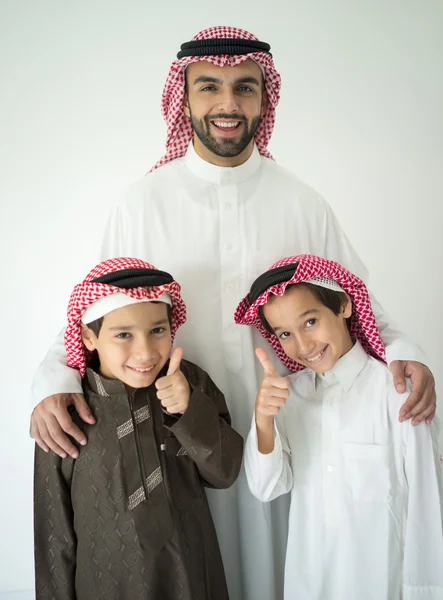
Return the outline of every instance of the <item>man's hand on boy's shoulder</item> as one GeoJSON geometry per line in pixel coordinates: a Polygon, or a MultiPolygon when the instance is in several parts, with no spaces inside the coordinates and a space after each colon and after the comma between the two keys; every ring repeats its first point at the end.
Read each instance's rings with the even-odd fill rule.
{"type": "Polygon", "coordinates": [[[40,402],[35,408],[31,417],[31,435],[39,446],[46,452],[51,450],[62,458],[69,456],[77,458],[79,454],[77,449],[65,434],[69,435],[82,445],[87,443],[86,436],[73,421],[68,411],[68,406],[73,405],[83,421],[90,424],[96,424],[82,393],[62,393],[49,396],[40,402]]]}
{"type": "Polygon", "coordinates": [[[405,361],[397,360],[391,362],[390,367],[393,377],[394,385],[398,393],[404,393],[406,390],[406,378],[411,379],[412,390],[406,401],[400,410],[399,420],[402,421],[412,418],[412,425],[416,425],[424,420],[429,424],[435,416],[436,410],[436,403],[435,380],[429,368],[422,364],[416,361],[405,361]]]}
{"type": "Polygon", "coordinates": [[[186,378],[180,369],[180,364],[183,357],[183,352],[182,348],[177,348],[172,352],[166,376],[159,378],[155,383],[157,391],[157,396],[165,410],[170,414],[184,414],[188,408],[191,392],[190,386],[186,378]]]}

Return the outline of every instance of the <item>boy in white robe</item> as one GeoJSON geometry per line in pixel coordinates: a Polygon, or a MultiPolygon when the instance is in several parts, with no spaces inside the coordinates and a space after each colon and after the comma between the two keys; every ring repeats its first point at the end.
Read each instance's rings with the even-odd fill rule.
{"type": "Polygon", "coordinates": [[[413,427],[410,422],[398,422],[398,410],[405,398],[393,392],[392,375],[384,362],[385,353],[365,286],[362,281],[335,262],[308,255],[283,259],[255,281],[250,293],[237,308],[236,323],[255,325],[269,341],[286,367],[296,372],[287,377],[280,377],[263,349],[256,350],[265,376],[256,398],[255,414],[246,447],[245,464],[249,487],[256,498],[266,502],[290,491],[291,497],[284,591],[286,600],[438,600],[443,599],[443,477],[435,424],[413,427]]]}

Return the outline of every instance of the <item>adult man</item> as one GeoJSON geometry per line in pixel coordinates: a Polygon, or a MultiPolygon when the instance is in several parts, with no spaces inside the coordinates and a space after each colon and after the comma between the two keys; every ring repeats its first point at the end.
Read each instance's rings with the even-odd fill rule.
{"type": "MultiPolygon", "coordinates": [[[[163,93],[163,113],[168,124],[167,151],[150,174],[130,188],[123,202],[113,212],[106,228],[102,257],[136,256],[162,265],[179,276],[190,316],[177,341],[185,347],[185,357],[202,365],[225,393],[236,429],[244,434],[248,431],[260,372],[254,360],[254,342],[262,343],[256,334],[233,324],[233,314],[239,299],[257,276],[283,255],[310,253],[336,260],[366,280],[366,272],[337,223],[328,205],[314,192],[271,160],[267,145],[272,133],[281,80],[274,67],[268,46],[246,31],[230,28],[212,28],[197,34],[192,42],[185,44],[172,66],[163,93]]],[[[236,487],[226,492],[209,494],[225,564],[232,600],[270,600],[281,596],[283,567],[284,529],[281,517],[285,502],[269,507],[252,500],[242,475],[236,487]]],[[[79,396],[80,386],[64,364],[61,337],[37,374],[33,391],[37,401],[44,399],[33,412],[32,427],[34,437],[43,446],[63,454],[76,452],[64,435],[62,429],[80,440],[84,437],[73,428],[65,408],[73,401],[83,418],[92,422],[79,396]]],[[[404,410],[424,418],[432,418],[435,411],[434,382],[421,354],[401,333],[388,325],[380,307],[373,301],[384,343],[400,391],[404,391],[404,373],[412,374],[413,394],[404,410]]]]}

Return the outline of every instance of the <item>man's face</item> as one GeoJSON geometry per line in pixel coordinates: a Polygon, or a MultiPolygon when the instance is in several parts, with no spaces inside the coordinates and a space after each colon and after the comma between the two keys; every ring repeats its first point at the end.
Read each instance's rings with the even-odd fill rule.
{"type": "Polygon", "coordinates": [[[338,360],[352,348],[352,340],[345,320],[352,315],[352,305],[350,299],[341,309],[337,316],[317,298],[307,286],[295,285],[287,289],[281,297],[271,295],[269,301],[263,308],[263,314],[279,339],[285,353],[294,360],[318,373],[323,373],[332,369],[338,360]]]}
{"type": "Polygon", "coordinates": [[[100,363],[100,373],[105,377],[122,381],[127,387],[135,389],[151,385],[169,358],[171,347],[171,331],[168,316],[167,307],[165,303],[142,302],[117,309],[105,315],[98,337],[86,326],[82,325],[82,338],[85,345],[90,351],[97,350],[100,363]]]}
{"type": "Polygon", "coordinates": [[[211,163],[218,164],[217,157],[230,159],[250,150],[247,158],[252,150],[253,138],[262,115],[266,109],[267,101],[262,72],[259,66],[253,60],[248,60],[234,67],[228,66],[218,67],[205,61],[190,64],[186,70],[187,92],[184,108],[185,114],[190,117],[195,132],[194,143],[198,153],[211,163]],[[214,160],[207,159],[207,151],[213,155],[214,160]]]}

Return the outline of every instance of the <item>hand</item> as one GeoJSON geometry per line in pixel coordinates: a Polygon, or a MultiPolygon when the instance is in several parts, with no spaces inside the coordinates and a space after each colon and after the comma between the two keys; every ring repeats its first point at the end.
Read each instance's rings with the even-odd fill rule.
{"type": "Polygon", "coordinates": [[[65,393],[48,396],[35,407],[31,417],[31,435],[39,446],[47,453],[50,449],[64,459],[69,455],[76,459],[79,455],[78,451],[65,434],[70,434],[80,445],[85,445],[87,441],[85,434],[75,425],[68,412],[68,405],[74,405],[79,415],[85,423],[94,424],[95,420],[90,411],[89,407],[85,401],[83,394],[77,393],[69,394],[65,393]]]}
{"type": "Polygon", "coordinates": [[[257,394],[255,410],[256,410],[256,416],[267,418],[274,418],[285,404],[289,394],[289,382],[287,378],[279,376],[265,350],[259,347],[256,351],[256,355],[264,370],[264,378],[257,394]]]}
{"type": "Polygon", "coordinates": [[[184,414],[188,407],[190,398],[190,386],[180,369],[180,364],[183,357],[183,352],[182,348],[176,348],[171,355],[168,370],[166,376],[159,378],[155,383],[157,390],[157,396],[161,402],[161,404],[168,413],[173,414],[184,414]]]}
{"type": "Polygon", "coordinates": [[[412,426],[416,425],[424,420],[429,424],[435,416],[436,410],[436,403],[435,380],[430,370],[424,365],[415,361],[401,361],[397,360],[390,363],[390,369],[393,375],[394,384],[398,393],[404,393],[406,390],[406,377],[411,379],[412,387],[412,391],[404,404],[401,408],[399,418],[401,422],[412,417],[412,426]]]}

